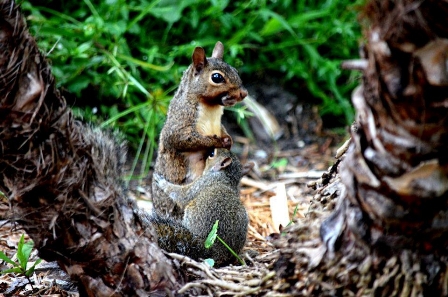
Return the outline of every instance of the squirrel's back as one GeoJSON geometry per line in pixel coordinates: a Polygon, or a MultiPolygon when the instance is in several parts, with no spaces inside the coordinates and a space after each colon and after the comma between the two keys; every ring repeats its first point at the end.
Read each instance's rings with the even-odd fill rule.
{"type": "Polygon", "coordinates": [[[155,219],[156,223],[169,224],[173,222],[172,226],[157,226],[159,232],[174,232],[171,237],[166,233],[159,238],[159,245],[169,251],[176,251],[185,250],[185,254],[195,259],[212,257],[217,265],[224,265],[235,260],[232,254],[218,239],[211,248],[204,250],[204,243],[215,222],[219,221],[217,234],[234,252],[239,253],[245,245],[249,220],[247,212],[240,200],[239,191],[239,183],[243,173],[243,167],[235,154],[225,149],[217,149],[214,157],[208,158],[204,174],[191,184],[182,186],[172,184],[161,178],[157,178],[158,183],[166,192],[167,196],[172,198],[178,205],[182,205],[184,214],[182,220],[166,219],[155,219]],[[186,237],[177,241],[176,238],[186,237]],[[188,247],[178,247],[184,244],[188,247]],[[181,233],[186,233],[185,237],[181,233]]]}
{"type": "MultiPolygon", "coordinates": [[[[238,254],[244,246],[246,241],[249,220],[247,212],[240,201],[235,199],[237,197],[232,193],[223,193],[216,192],[216,195],[209,197],[202,196],[204,199],[197,199],[189,203],[185,210],[183,221],[183,225],[200,239],[200,241],[204,242],[216,221],[219,221],[217,235],[234,251],[238,254]],[[209,210],[205,213],[198,213],[197,209],[203,209],[205,208],[209,210]]],[[[220,241],[216,240],[214,244],[210,249],[211,256],[219,266],[235,259],[231,253],[220,241]]]]}

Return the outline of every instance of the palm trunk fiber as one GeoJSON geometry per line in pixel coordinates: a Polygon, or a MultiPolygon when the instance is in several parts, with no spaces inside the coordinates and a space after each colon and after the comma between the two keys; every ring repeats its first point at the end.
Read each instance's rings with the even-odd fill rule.
{"type": "MultiPolygon", "coordinates": [[[[353,102],[357,112],[357,128],[352,134],[353,144],[341,165],[340,175],[346,190],[338,215],[342,215],[350,233],[370,246],[385,252],[398,249],[409,248],[425,252],[447,254],[448,241],[448,96],[448,1],[421,1],[401,0],[395,1],[376,1],[369,2],[364,11],[371,23],[365,34],[368,39],[365,49],[365,57],[368,62],[363,78],[363,85],[354,92],[353,102]]],[[[330,225],[323,225],[324,238],[333,239],[330,225]]]]}
{"type": "Polygon", "coordinates": [[[125,145],[116,142],[117,136],[83,124],[74,119],[64,99],[55,87],[48,63],[39,51],[34,40],[29,34],[22,16],[13,1],[1,0],[0,6],[0,190],[9,198],[12,219],[22,226],[34,242],[40,257],[48,261],[57,261],[79,285],[82,295],[91,296],[147,296],[151,293],[170,291],[180,287],[176,282],[176,275],[170,263],[158,247],[152,230],[146,230],[132,203],[128,201],[120,174],[125,158],[125,145]]]}
{"type": "Polygon", "coordinates": [[[353,142],[341,164],[339,174],[344,186],[335,211],[321,226],[321,236],[330,253],[351,254],[354,246],[363,246],[364,256],[375,254],[376,260],[369,262],[388,276],[382,281],[376,281],[367,286],[373,289],[375,296],[434,294],[430,296],[448,295],[445,278],[448,241],[448,68],[448,1],[432,0],[421,1],[409,0],[371,0],[364,8],[362,19],[366,21],[365,31],[366,43],[363,52],[366,66],[363,71],[363,84],[354,93],[352,98],[357,114],[357,123],[351,134],[353,142]],[[396,268],[395,275],[389,272],[396,268]]]}
{"type": "Polygon", "coordinates": [[[325,175],[313,201],[314,206],[304,220],[291,227],[286,238],[277,243],[281,255],[275,266],[276,274],[283,278],[283,292],[298,296],[448,296],[448,111],[448,0],[370,0],[363,9],[360,19],[364,29],[365,44],[362,50],[362,59],[350,64],[363,71],[362,85],[355,90],[352,98],[357,115],[356,123],[351,130],[351,144],[339,164],[325,175]],[[335,208],[322,223],[323,215],[335,204],[335,208]],[[318,232],[321,240],[316,240],[318,232]]]}

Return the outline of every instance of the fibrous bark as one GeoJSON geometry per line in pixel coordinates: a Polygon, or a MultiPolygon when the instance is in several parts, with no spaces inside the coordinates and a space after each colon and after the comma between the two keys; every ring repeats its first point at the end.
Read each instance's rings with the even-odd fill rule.
{"type": "MultiPolygon", "coordinates": [[[[299,259],[299,254],[282,252],[282,261],[289,261],[300,267],[308,268],[307,283],[312,286],[311,292],[324,296],[338,294],[364,296],[446,296],[448,225],[448,164],[446,154],[448,147],[448,119],[447,115],[448,89],[448,1],[372,0],[365,6],[361,19],[365,26],[366,43],[363,49],[363,62],[358,64],[363,71],[362,85],[355,90],[352,98],[357,115],[357,122],[351,130],[352,143],[338,169],[339,173],[334,182],[339,195],[335,210],[322,224],[319,232],[324,245],[316,245],[313,252],[308,251],[308,260],[299,259]]],[[[304,245],[300,242],[292,246],[304,245]]]]}
{"type": "Polygon", "coordinates": [[[329,221],[342,220],[344,225],[334,229],[332,224],[324,224],[322,233],[329,249],[336,249],[335,242],[340,233],[351,233],[368,245],[385,252],[404,248],[445,255],[448,241],[448,161],[446,154],[448,147],[448,119],[447,115],[448,97],[448,22],[446,17],[448,10],[448,1],[422,1],[401,0],[397,1],[371,1],[364,9],[370,23],[365,35],[368,39],[364,53],[368,63],[363,75],[363,85],[353,93],[353,102],[357,112],[357,129],[352,134],[353,144],[341,166],[340,173],[346,192],[336,212],[329,221]]]}
{"type": "Polygon", "coordinates": [[[48,261],[57,261],[79,285],[84,294],[91,296],[146,296],[150,293],[172,291],[180,286],[176,282],[176,273],[156,243],[156,239],[151,229],[146,229],[134,207],[127,197],[121,176],[122,168],[125,158],[125,145],[117,142],[118,136],[84,124],[74,119],[64,99],[55,87],[48,63],[38,50],[35,41],[30,35],[14,1],[1,0],[0,5],[0,189],[9,199],[12,220],[21,225],[34,242],[40,257],[48,261]]]}

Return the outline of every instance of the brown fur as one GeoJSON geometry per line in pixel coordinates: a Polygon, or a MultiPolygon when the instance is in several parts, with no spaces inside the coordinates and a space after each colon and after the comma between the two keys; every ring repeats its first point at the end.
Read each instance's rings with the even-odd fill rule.
{"type": "MultiPolygon", "coordinates": [[[[236,70],[222,60],[223,46],[219,41],[215,46],[212,57],[206,59],[204,50],[198,46],[195,50],[192,57],[193,62],[185,72],[178,89],[170,104],[165,124],[160,134],[158,154],[155,166],[154,173],[162,176],[174,184],[183,184],[190,183],[202,174],[205,164],[205,160],[209,152],[215,148],[231,148],[232,140],[221,123],[221,118],[224,106],[230,106],[244,99],[247,93],[236,70]],[[211,78],[212,73],[220,73],[224,78],[224,83],[215,83],[211,78]]],[[[160,189],[153,182],[153,200],[155,209],[159,213],[174,217],[179,217],[183,214],[178,211],[172,203],[160,189]]]]}
{"type": "Polygon", "coordinates": [[[219,219],[218,234],[236,253],[240,252],[245,244],[248,226],[248,216],[239,196],[239,184],[244,172],[248,170],[247,165],[243,166],[233,153],[225,149],[217,149],[214,157],[207,159],[203,175],[190,184],[181,186],[170,183],[160,175],[155,175],[155,182],[179,208],[185,210],[181,220],[167,220],[154,215],[150,220],[155,224],[159,237],[158,243],[162,248],[171,252],[177,252],[187,255],[196,259],[210,257],[214,259],[217,265],[222,265],[230,262],[235,259],[226,247],[217,241],[209,251],[203,248],[205,241],[215,222],[219,219]]]}

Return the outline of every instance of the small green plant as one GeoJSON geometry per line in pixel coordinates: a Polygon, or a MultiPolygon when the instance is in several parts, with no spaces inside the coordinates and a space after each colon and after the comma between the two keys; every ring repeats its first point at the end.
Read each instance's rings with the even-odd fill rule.
{"type": "Polygon", "coordinates": [[[4,252],[0,251],[0,259],[13,266],[12,268],[4,270],[0,272],[2,274],[13,273],[25,276],[31,285],[32,287],[32,282],[30,278],[33,274],[35,270],[36,265],[37,265],[43,260],[38,259],[31,267],[27,268],[30,255],[32,251],[34,244],[32,241],[25,242],[23,234],[18,243],[17,252],[16,254],[18,262],[13,261],[12,259],[7,256],[4,252]]]}
{"type": "Polygon", "coordinates": [[[283,170],[287,165],[288,163],[288,159],[286,158],[280,158],[275,160],[270,164],[272,168],[279,169],[283,170]]]}
{"type": "MultiPolygon", "coordinates": [[[[211,247],[214,243],[217,238],[238,260],[241,264],[242,265],[246,265],[246,264],[242,258],[238,256],[238,255],[231,247],[226,244],[224,240],[217,235],[218,226],[219,224],[219,220],[216,220],[216,221],[213,226],[212,229],[206,239],[204,244],[207,249],[211,247]]],[[[206,263],[210,265],[208,266],[212,266],[215,264],[214,263],[213,259],[206,259],[206,263]]]]}
{"type": "MultiPolygon", "coordinates": [[[[290,221],[285,227],[287,227],[293,224],[294,217],[295,217],[298,211],[298,207],[299,205],[298,203],[295,207],[292,218],[290,221]]],[[[282,235],[286,233],[282,232],[282,235]]]]}

